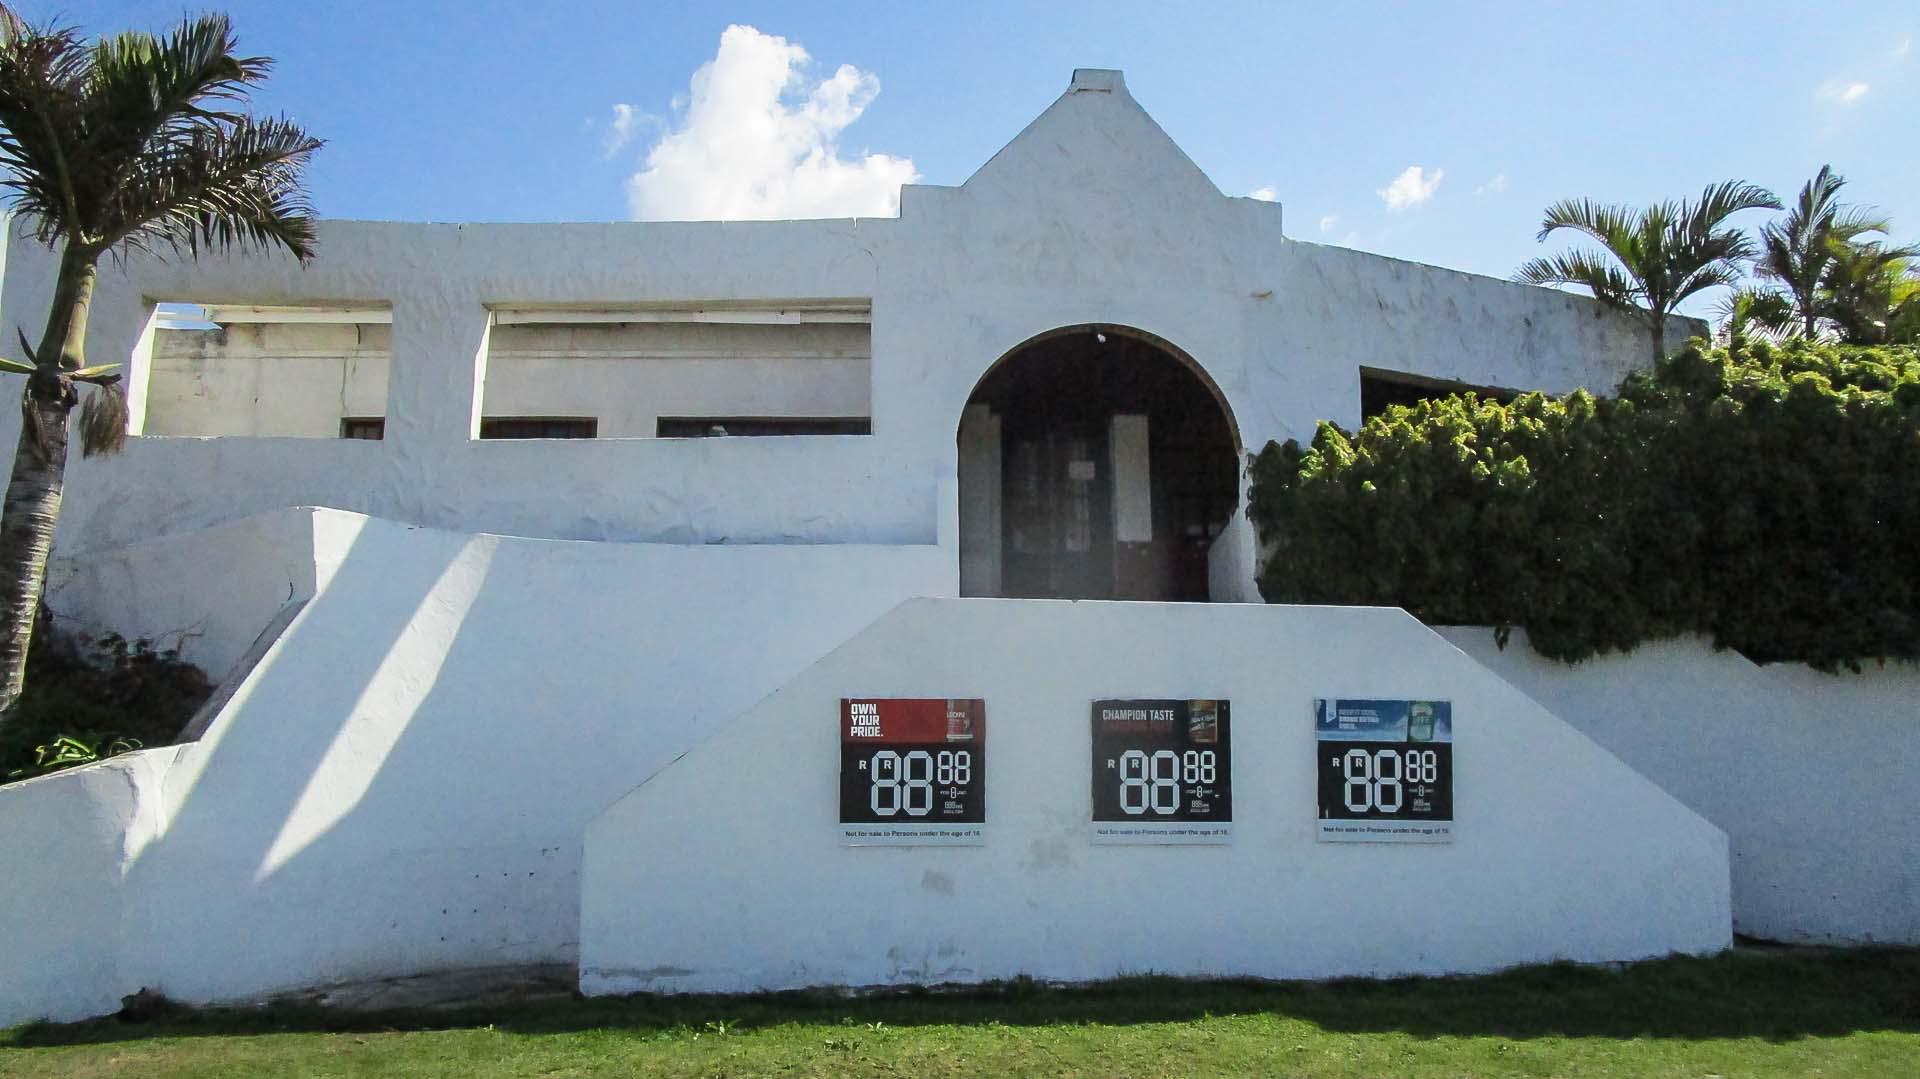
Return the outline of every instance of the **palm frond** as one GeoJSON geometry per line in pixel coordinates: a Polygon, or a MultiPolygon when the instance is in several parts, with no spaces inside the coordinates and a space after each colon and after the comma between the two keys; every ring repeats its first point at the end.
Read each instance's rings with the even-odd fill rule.
{"type": "Polygon", "coordinates": [[[1699,201],[1690,205],[1684,219],[1687,231],[1693,235],[1704,236],[1723,228],[1726,218],[1737,212],[1755,209],[1781,209],[1781,203],[1771,191],[1749,182],[1731,180],[1709,185],[1704,189],[1699,201]]]}
{"type": "Polygon", "coordinates": [[[1673,288],[1672,301],[1675,306],[1699,292],[1709,288],[1723,286],[1737,287],[1744,277],[1738,265],[1722,260],[1715,260],[1696,267],[1679,280],[1673,288]]]}
{"type": "Polygon", "coordinates": [[[1640,294],[1633,281],[1616,266],[1594,253],[1575,251],[1529,260],[1516,271],[1515,280],[1522,283],[1546,286],[1575,285],[1585,287],[1602,302],[1621,307],[1633,307],[1640,294]]]}
{"type": "Polygon", "coordinates": [[[283,247],[302,261],[313,256],[315,233],[313,213],[301,180],[301,168],[322,143],[291,122],[280,118],[244,119],[232,125],[205,129],[164,153],[145,160],[117,193],[107,218],[109,242],[149,248],[157,241],[194,256],[208,250],[283,247]]]}
{"type": "Polygon", "coordinates": [[[1848,240],[1852,240],[1869,233],[1888,234],[1892,229],[1892,221],[1871,208],[1852,206],[1844,206],[1836,208],[1825,230],[1827,236],[1848,240]]]}
{"type": "Polygon", "coordinates": [[[1610,247],[1623,238],[1638,230],[1634,212],[1623,206],[1597,203],[1590,198],[1560,200],[1546,209],[1536,240],[1544,240],[1557,230],[1570,229],[1583,233],[1600,243],[1610,247]]]}
{"type": "Polygon", "coordinates": [[[96,43],[85,96],[83,155],[97,165],[87,177],[103,193],[111,191],[142,157],[164,151],[171,144],[192,139],[199,131],[233,124],[246,116],[243,112],[209,106],[244,101],[250,85],[263,79],[271,65],[267,59],[236,56],[238,45],[227,17],[207,14],[183,23],[163,39],[142,33],[122,33],[96,43]]]}
{"type": "Polygon", "coordinates": [[[71,232],[82,212],[76,184],[85,164],[76,158],[79,124],[90,53],[75,28],[34,28],[10,13],[0,30],[0,166],[6,174],[0,185],[11,192],[14,210],[29,220],[39,239],[48,243],[71,232]]]}
{"type": "Polygon", "coordinates": [[[1797,329],[1796,314],[1791,298],[1776,289],[1736,288],[1713,309],[1721,341],[1729,341],[1736,338],[1757,338],[1778,342],[1793,336],[1797,329]]]}

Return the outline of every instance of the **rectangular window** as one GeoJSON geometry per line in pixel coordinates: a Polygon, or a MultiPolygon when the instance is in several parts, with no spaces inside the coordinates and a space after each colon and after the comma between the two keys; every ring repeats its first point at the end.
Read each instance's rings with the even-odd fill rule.
{"type": "Polygon", "coordinates": [[[384,417],[349,417],[342,419],[340,437],[347,439],[372,440],[384,440],[384,417]]]}
{"type": "Polygon", "coordinates": [[[870,304],[860,301],[767,301],[636,306],[624,309],[494,309],[494,324],[488,339],[481,412],[483,416],[596,416],[598,439],[704,436],[683,421],[739,420],[746,425],[730,434],[840,433],[832,422],[870,417],[871,351],[870,304]],[[779,416],[802,418],[792,432],[777,432],[754,425],[779,416]]]}
{"type": "Polygon", "coordinates": [[[597,437],[598,421],[593,417],[493,417],[481,419],[480,439],[592,439],[597,437]]]}
{"type": "Polygon", "coordinates": [[[1385,412],[1390,406],[1411,406],[1419,401],[1472,391],[1482,398],[1509,404],[1518,395],[1519,391],[1363,367],[1361,371],[1361,417],[1363,422],[1385,412]]]}
{"type": "Polygon", "coordinates": [[[388,373],[391,350],[391,312],[379,307],[212,305],[167,304],[153,324],[144,434],[159,436],[380,438],[374,431],[388,406],[388,373]]]}
{"type": "Polygon", "coordinates": [[[655,437],[670,438],[824,435],[871,435],[871,422],[870,418],[772,417],[658,417],[655,437]]]}

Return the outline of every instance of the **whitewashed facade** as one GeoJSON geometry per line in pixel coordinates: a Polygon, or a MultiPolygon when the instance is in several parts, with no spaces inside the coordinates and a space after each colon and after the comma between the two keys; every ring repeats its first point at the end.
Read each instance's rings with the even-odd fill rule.
{"type": "MultiPolygon", "coordinates": [[[[1362,368],[1511,389],[1609,388],[1644,355],[1646,332],[1636,321],[1584,298],[1286,237],[1280,204],[1224,196],[1129,96],[1119,72],[1079,71],[1062,98],[960,187],[907,186],[898,219],[533,225],[324,222],[313,263],[266,257],[129,262],[102,275],[88,350],[97,361],[129,360],[135,440],[120,459],[74,463],[61,549],[100,549],[291,505],[326,505],[419,524],[538,537],[691,543],[932,543],[942,498],[968,497],[968,545],[989,578],[997,561],[991,438],[964,467],[957,451],[963,413],[988,372],[1033,340],[1082,331],[1150,343],[1206,384],[1237,451],[1311,434],[1318,419],[1358,420],[1362,368]],[[855,419],[872,433],[714,439],[659,438],[661,418],[855,419]],[[492,417],[594,418],[592,440],[495,442],[479,437],[492,417]],[[226,329],[198,334],[160,327],[152,308],[167,301],[209,305],[226,329]],[[381,442],[338,438],[354,419],[382,421],[381,442]]],[[[15,234],[0,308],[10,320],[37,326],[52,281],[50,254],[15,234]]],[[[1212,559],[1232,562],[1215,598],[1248,595],[1251,539],[1237,525],[1212,559]]]]}
{"type": "MultiPolygon", "coordinates": [[[[1539,958],[1619,959],[1724,947],[1732,933],[1725,834],[1432,632],[1396,612],[1237,606],[1033,603],[1016,598],[1257,600],[1240,455],[1331,420],[1356,422],[1366,373],[1508,389],[1609,388],[1645,354],[1637,321],[1567,294],[1287,238],[1278,204],[1224,196],[1133,101],[1117,71],[1079,71],[1059,100],[960,187],[908,186],[896,220],[528,225],[323,222],[318,258],[133,259],[102,274],[88,348],[94,362],[128,361],[134,437],[121,457],[73,461],[48,601],[66,624],[161,638],[224,679],[223,699],[177,744],[0,789],[0,864],[29,867],[0,897],[0,1021],[99,1014],[144,985],[196,1002],[436,969],[577,963],[591,991],[1099,975],[1140,968],[1272,976],[1482,969],[1539,958]],[[848,694],[982,695],[1006,733],[996,836],[986,849],[851,851],[832,845],[821,703],[848,694]],[[1088,853],[1072,775],[1076,704],[1094,695],[1233,695],[1253,769],[1238,788],[1246,824],[1232,849],[1088,853]],[[1452,694],[1480,718],[1461,822],[1472,840],[1413,852],[1312,845],[1306,705],[1335,673],[1344,692],[1452,694]],[[1127,887],[1186,865],[1234,903],[1221,925],[1253,934],[1264,889],[1287,919],[1243,948],[1169,957],[1179,938],[1134,934],[1103,954],[1085,933],[1120,909],[1108,898],[1082,926],[1071,897],[1127,887]],[[1405,880],[1415,859],[1472,901],[1438,916],[1404,895],[1369,906],[1400,942],[1289,944],[1366,880],[1405,880]],[[844,909],[857,889],[901,889],[895,909],[932,918],[854,938],[794,934],[791,962],[775,962],[784,916],[741,882],[786,881],[804,910],[844,909]],[[718,794],[726,782],[777,767],[807,767],[778,798],[751,805],[718,794]],[[939,934],[960,923],[1006,930],[961,960],[939,934]],[[156,304],[203,304],[219,329],[163,327],[156,304]],[[1610,816],[1581,815],[1558,801],[1571,789],[1608,802],[1610,816]],[[42,915],[52,908],[85,912],[55,933],[42,915]],[[698,977],[654,978],[704,956],[698,977]]],[[[52,261],[15,230],[0,312],[31,327],[44,314],[52,261]]]]}

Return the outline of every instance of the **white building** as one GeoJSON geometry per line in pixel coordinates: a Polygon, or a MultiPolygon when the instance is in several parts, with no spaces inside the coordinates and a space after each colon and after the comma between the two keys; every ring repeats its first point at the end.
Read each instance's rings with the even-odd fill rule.
{"type": "MultiPolygon", "coordinates": [[[[591,991],[1101,976],[1132,970],[1276,976],[1476,970],[1551,958],[1606,960],[1724,947],[1734,927],[1807,939],[1915,939],[1911,835],[1857,827],[1872,809],[1793,782],[1816,756],[1842,775],[1888,737],[1868,722],[1910,691],[1902,672],[1849,708],[1680,648],[1650,659],[1659,685],[1777,704],[1780,732],[1821,714],[1826,749],[1763,754],[1737,790],[1717,785],[1736,743],[1676,719],[1696,760],[1669,794],[1639,774],[1638,739],[1637,711],[1620,678],[1582,687],[1510,662],[1512,682],[1398,611],[1240,605],[1031,603],[977,597],[1256,600],[1243,454],[1361,415],[1364,400],[1442,384],[1557,391],[1613,386],[1647,348],[1639,322],[1577,296],[1286,238],[1279,204],[1224,196],[1132,100],[1117,72],[1081,70],[1058,101],[960,187],[906,187],[898,219],[559,225],[322,223],[318,258],[136,259],[104,270],[93,309],[89,359],[129,361],[133,435],[122,456],[72,461],[49,597],[67,623],[159,637],[225,680],[183,742],[0,789],[0,864],[16,868],[0,898],[0,1021],[104,1012],[142,985],[199,1002],[354,979],[490,965],[571,964],[591,991]],[[988,842],[969,848],[845,848],[834,824],[836,697],[981,697],[995,742],[988,842]],[[1126,696],[1230,699],[1241,730],[1230,847],[1090,849],[1086,829],[1086,700],[1126,696]],[[1392,850],[1314,842],[1312,698],[1328,693],[1450,699],[1461,722],[1456,842],[1392,850]],[[1213,937],[1139,918],[1183,889],[1214,897],[1213,937]],[[1728,840],[1756,796],[1778,810],[1766,833],[1738,832],[1739,886],[1730,893],[1728,840]],[[219,330],[163,328],[155,306],[203,304],[219,330]],[[1840,827],[1853,841],[1807,852],[1840,827]]],[[[51,256],[15,232],[0,313],[33,326],[47,307],[51,256]]]]}
{"type": "MultiPolygon", "coordinates": [[[[61,549],[103,548],[289,505],[327,505],[409,522],[525,536],[686,543],[934,543],[943,501],[960,500],[958,589],[962,594],[1162,598],[1249,598],[1251,543],[1238,514],[1241,453],[1360,416],[1363,379],[1545,390],[1608,389],[1644,354],[1645,331],[1631,318],[1577,296],[1286,238],[1279,204],[1224,196],[1128,95],[1119,72],[1080,70],[1060,100],[960,187],[907,186],[898,219],[557,225],[322,224],[318,258],[304,270],[283,257],[132,262],[102,275],[89,356],[130,358],[134,442],[123,459],[75,468],[61,549]],[[222,329],[200,333],[156,327],[154,303],[204,303],[222,329]]],[[[3,300],[11,318],[32,323],[52,281],[47,251],[15,240],[3,300]]]]}

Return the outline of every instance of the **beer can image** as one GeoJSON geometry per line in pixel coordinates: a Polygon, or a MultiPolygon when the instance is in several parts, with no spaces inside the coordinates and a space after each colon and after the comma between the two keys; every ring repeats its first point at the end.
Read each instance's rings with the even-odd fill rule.
{"type": "Polygon", "coordinates": [[[1435,711],[1432,702],[1424,701],[1410,701],[1408,709],[1408,740],[1414,742],[1430,742],[1434,740],[1435,730],[1435,711]]]}
{"type": "Polygon", "coordinates": [[[1193,744],[1214,744],[1218,742],[1218,704],[1216,700],[1207,699],[1189,701],[1188,730],[1188,743],[1193,744]]]}
{"type": "Polygon", "coordinates": [[[946,740],[950,742],[972,741],[974,737],[973,701],[969,699],[948,699],[946,713],[946,740]]]}

